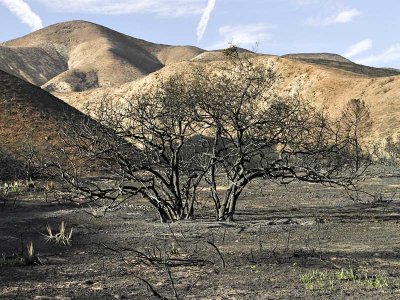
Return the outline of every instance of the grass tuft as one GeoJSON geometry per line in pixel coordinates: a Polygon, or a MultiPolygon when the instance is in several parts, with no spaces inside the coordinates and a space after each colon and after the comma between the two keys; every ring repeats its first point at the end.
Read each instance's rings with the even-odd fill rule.
{"type": "Polygon", "coordinates": [[[55,234],[54,235],[52,229],[49,224],[46,226],[47,234],[43,234],[46,240],[46,242],[53,242],[57,244],[61,244],[67,246],[71,246],[72,242],[72,240],[73,228],[71,228],[69,232],[67,232],[66,225],[65,221],[61,221],[59,225],[59,232],[55,234]]]}

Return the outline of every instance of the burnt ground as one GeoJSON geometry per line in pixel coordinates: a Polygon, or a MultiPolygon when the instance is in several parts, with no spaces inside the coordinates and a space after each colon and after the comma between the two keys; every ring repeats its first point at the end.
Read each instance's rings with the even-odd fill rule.
{"type": "Polygon", "coordinates": [[[358,201],[350,200],[344,190],[297,182],[287,187],[268,182],[260,182],[252,185],[239,203],[235,222],[214,222],[211,203],[205,195],[197,208],[197,220],[166,224],[159,223],[157,214],[139,199],[101,218],[96,218],[87,213],[90,209],[69,203],[46,202],[43,192],[27,192],[8,202],[0,213],[0,299],[157,299],[145,282],[149,283],[156,292],[169,299],[400,299],[400,201],[398,195],[400,179],[396,177],[374,178],[366,180],[363,189],[383,195],[375,199],[362,194],[358,201]],[[66,221],[68,229],[73,227],[72,246],[65,246],[46,241],[43,236],[49,223],[55,232],[60,221],[66,221]],[[31,241],[43,265],[25,266],[14,258],[21,253],[21,234],[24,246],[31,241]],[[217,247],[225,263],[223,268],[217,247]]]}

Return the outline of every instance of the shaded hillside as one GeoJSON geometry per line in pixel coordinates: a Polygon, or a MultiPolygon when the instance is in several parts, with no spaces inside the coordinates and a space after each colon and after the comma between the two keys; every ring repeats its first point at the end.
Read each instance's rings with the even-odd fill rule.
{"type": "Polygon", "coordinates": [[[48,158],[53,155],[51,146],[63,142],[59,134],[64,127],[67,120],[85,120],[88,118],[61,100],[37,87],[18,78],[1,71],[0,72],[0,151],[2,155],[0,170],[0,177],[6,175],[11,169],[13,173],[16,166],[23,164],[24,156],[33,149],[37,152],[40,157],[48,158]]]}
{"type": "Polygon", "coordinates": [[[105,86],[120,84],[138,79],[160,69],[165,65],[191,59],[204,51],[195,47],[158,45],[128,36],[99,25],[83,21],[72,21],[53,25],[32,33],[24,37],[3,43],[0,49],[0,69],[26,80],[38,86],[42,86],[49,91],[67,92],[72,91],[80,91],[105,86]]]}
{"type": "Polygon", "coordinates": [[[68,69],[68,65],[67,61],[63,55],[54,49],[50,48],[44,49],[36,47],[21,47],[13,48],[2,46],[0,46],[0,69],[26,80],[38,86],[45,84],[50,79],[67,70],[68,69]]]}
{"type": "Polygon", "coordinates": [[[296,60],[308,63],[339,69],[358,74],[363,75],[370,77],[383,77],[400,75],[400,71],[395,69],[383,68],[376,68],[357,64],[341,56],[336,54],[324,53],[306,53],[302,54],[290,54],[282,56],[282,57],[296,60]]]}

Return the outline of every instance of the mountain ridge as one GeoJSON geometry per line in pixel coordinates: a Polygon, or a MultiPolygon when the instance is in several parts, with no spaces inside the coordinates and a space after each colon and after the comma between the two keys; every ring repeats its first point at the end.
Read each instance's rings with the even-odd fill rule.
{"type": "Polygon", "coordinates": [[[400,71],[395,69],[389,68],[378,68],[367,66],[362,65],[355,63],[348,59],[340,55],[331,53],[300,53],[296,54],[291,54],[283,55],[282,57],[322,66],[332,67],[354,73],[366,76],[373,77],[382,77],[395,76],[400,75],[400,71]]]}
{"type": "MultiPolygon", "coordinates": [[[[19,38],[4,42],[0,44],[0,69],[52,92],[80,92],[107,86],[119,85],[139,79],[159,70],[168,65],[191,60],[207,62],[224,59],[222,55],[222,50],[209,51],[193,46],[175,46],[150,42],[127,35],[101,25],[86,21],[77,20],[54,24],[19,38]]],[[[326,53],[301,53],[283,55],[282,57],[313,64],[326,68],[332,68],[370,77],[381,77],[399,75],[400,71],[384,68],[373,68],[356,64],[336,54],[326,53]]],[[[252,52],[242,48],[244,52],[252,52]]],[[[267,54],[259,54],[261,55],[272,56],[267,54]]]]}
{"type": "Polygon", "coordinates": [[[184,59],[189,59],[205,51],[194,46],[175,46],[156,44],[132,37],[126,35],[100,25],[84,21],[71,21],[52,25],[22,37],[2,43],[0,54],[0,69],[51,91],[79,91],[104,86],[116,85],[135,80],[162,68],[167,64],[178,62],[184,59]],[[37,63],[44,68],[39,69],[35,77],[33,72],[29,72],[37,63]],[[91,81],[82,83],[82,78],[90,77],[91,81]],[[50,65],[48,61],[55,61],[50,65]]]}

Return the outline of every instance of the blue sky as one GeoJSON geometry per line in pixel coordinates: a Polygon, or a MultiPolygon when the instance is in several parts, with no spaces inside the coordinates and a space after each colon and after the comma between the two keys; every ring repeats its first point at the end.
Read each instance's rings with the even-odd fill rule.
{"type": "Polygon", "coordinates": [[[41,27],[64,21],[81,19],[94,22],[135,37],[158,43],[178,45],[193,45],[207,49],[223,48],[232,42],[237,45],[263,53],[283,55],[289,53],[312,52],[328,52],[337,53],[360,63],[373,66],[400,68],[400,37],[397,32],[400,27],[400,0],[395,0],[0,0],[0,42],[24,35],[41,27]]]}

